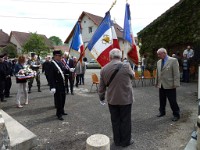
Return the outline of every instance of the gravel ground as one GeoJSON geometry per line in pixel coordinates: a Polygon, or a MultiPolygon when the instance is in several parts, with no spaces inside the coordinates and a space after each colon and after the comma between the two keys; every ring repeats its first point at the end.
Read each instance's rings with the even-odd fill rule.
{"type": "MultiPolygon", "coordinates": [[[[79,88],[75,88],[75,95],[67,95],[66,100],[65,109],[68,115],[64,117],[64,121],[58,120],[55,115],[55,111],[53,99],[53,95],[49,93],[49,88],[43,73],[41,76],[42,87],[41,88],[42,92],[37,92],[36,82],[34,81],[32,92],[29,96],[29,104],[20,109],[15,106],[15,99],[18,86],[16,84],[14,76],[13,78],[13,84],[11,90],[11,98],[7,98],[7,102],[3,103],[3,110],[35,134],[37,135],[38,141],[38,146],[33,150],[85,150],[86,140],[90,135],[98,133],[107,135],[111,141],[111,150],[121,150],[121,147],[115,147],[113,144],[110,116],[107,106],[100,105],[97,94],[95,91],[95,86],[93,87],[92,92],[90,92],[91,82],[91,73],[95,72],[99,75],[99,69],[88,69],[85,78],[86,78],[85,85],[80,85],[79,88]]],[[[159,118],[155,117],[158,112],[159,103],[158,96],[158,90],[152,86],[148,86],[142,87],[141,85],[134,87],[135,97],[135,101],[132,108],[132,136],[135,141],[133,145],[122,149],[129,150],[183,150],[188,142],[196,122],[198,109],[197,108],[198,105],[197,98],[194,93],[197,91],[197,83],[182,83],[181,87],[177,89],[178,101],[181,111],[181,119],[176,122],[171,122],[172,115],[172,111],[167,103],[166,117],[159,118]]]]}

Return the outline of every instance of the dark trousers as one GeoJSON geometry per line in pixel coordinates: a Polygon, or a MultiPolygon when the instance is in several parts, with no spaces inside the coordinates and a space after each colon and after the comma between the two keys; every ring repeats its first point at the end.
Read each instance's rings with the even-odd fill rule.
{"type": "Polygon", "coordinates": [[[58,117],[62,117],[62,116],[64,112],[65,101],[66,95],[65,97],[65,92],[60,92],[59,89],[56,89],[56,93],[54,94],[54,98],[55,106],[57,110],[56,111],[56,116],[58,117]]]}
{"type": "Polygon", "coordinates": [[[189,70],[183,70],[183,78],[182,76],[183,82],[189,82],[189,70]]]}
{"type": "Polygon", "coordinates": [[[110,105],[109,103],[109,110],[111,115],[111,119],[113,132],[113,136],[114,142],[115,144],[128,145],[130,141],[131,137],[131,110],[132,104],[126,105],[110,105]]]}
{"type": "Polygon", "coordinates": [[[79,82],[80,86],[82,83],[84,86],[84,74],[80,74],[79,77],[79,82]]]}
{"type": "Polygon", "coordinates": [[[80,75],[78,73],[76,76],[76,87],[78,87],[80,75]]]}
{"type": "Polygon", "coordinates": [[[173,112],[173,115],[177,117],[180,117],[180,113],[179,115],[180,110],[178,104],[177,105],[176,94],[176,89],[164,89],[162,86],[159,90],[159,92],[160,106],[159,110],[161,114],[165,114],[166,101],[167,99],[168,98],[170,106],[173,112]]]}
{"type": "Polygon", "coordinates": [[[9,78],[6,78],[5,83],[5,89],[4,93],[5,97],[9,97],[10,95],[10,89],[12,84],[11,77],[7,77],[9,78]]]}
{"type": "Polygon", "coordinates": [[[65,75],[65,88],[67,89],[67,93],[69,93],[69,87],[70,85],[70,89],[71,93],[73,93],[74,79],[72,75],[65,75]]]}
{"type": "Polygon", "coordinates": [[[45,74],[48,85],[49,85],[49,75],[47,74],[45,74]]]}
{"type": "Polygon", "coordinates": [[[3,81],[0,81],[0,100],[3,101],[4,99],[4,93],[5,85],[5,81],[1,80],[3,81]]]}

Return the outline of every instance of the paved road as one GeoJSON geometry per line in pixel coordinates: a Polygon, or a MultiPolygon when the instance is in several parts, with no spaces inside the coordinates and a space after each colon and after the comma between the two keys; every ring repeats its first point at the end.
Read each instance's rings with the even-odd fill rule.
{"type": "MultiPolygon", "coordinates": [[[[67,95],[65,109],[69,115],[64,116],[64,121],[60,121],[56,119],[53,99],[53,95],[49,93],[49,89],[44,75],[41,75],[42,84],[41,88],[42,92],[37,92],[36,82],[34,81],[33,91],[29,96],[30,104],[21,109],[15,107],[15,100],[17,89],[18,88],[15,82],[15,78],[13,78],[13,85],[11,91],[11,98],[8,98],[6,103],[3,103],[3,110],[6,112],[38,136],[38,145],[37,150],[45,149],[54,150],[85,150],[85,141],[91,134],[99,133],[107,135],[111,140],[111,150],[121,150],[122,148],[113,146],[111,123],[110,122],[110,115],[107,106],[103,106],[99,104],[98,97],[94,87],[92,92],[88,92],[91,86],[91,73],[95,72],[99,75],[99,69],[88,69],[86,75],[86,84],[78,87],[80,88],[75,88],[75,96],[67,95]]],[[[135,144],[123,149],[128,150],[183,150],[190,138],[190,136],[197,118],[197,98],[194,94],[197,89],[197,83],[182,83],[182,86],[177,90],[178,97],[178,101],[181,111],[181,119],[177,122],[171,122],[172,113],[167,103],[166,117],[161,118],[157,118],[156,115],[158,112],[158,90],[152,86],[141,87],[141,85],[135,88],[134,86],[135,100],[132,110],[132,135],[135,141],[135,144]]]]}

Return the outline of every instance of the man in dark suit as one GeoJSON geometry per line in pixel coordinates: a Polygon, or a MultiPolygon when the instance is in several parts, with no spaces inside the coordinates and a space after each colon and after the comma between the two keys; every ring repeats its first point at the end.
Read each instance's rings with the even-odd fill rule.
{"type": "Polygon", "coordinates": [[[50,59],[50,57],[46,57],[46,59],[44,63],[42,65],[42,73],[45,73],[45,75],[49,86],[49,73],[51,69],[51,65],[49,64],[51,64],[50,59]]]}
{"type": "MultiPolygon", "coordinates": [[[[67,95],[69,93],[69,89],[68,80],[70,82],[70,86],[71,88],[71,83],[69,79],[71,78],[69,78],[70,74],[70,68],[67,62],[68,62],[68,58],[69,56],[68,52],[65,52],[63,57],[62,60],[61,60],[64,66],[64,71],[65,69],[64,73],[65,79],[65,87],[67,91],[67,95]]],[[[70,89],[73,94],[73,89],[72,91],[70,87],[70,89]]]]}
{"type": "Polygon", "coordinates": [[[74,83],[75,75],[74,70],[75,64],[74,59],[72,56],[69,60],[69,65],[68,65],[70,68],[69,78],[67,79],[69,79],[70,87],[71,94],[74,95],[73,89],[74,87],[74,83]]]}
{"type": "Polygon", "coordinates": [[[65,79],[62,68],[63,68],[62,62],[61,61],[62,57],[62,53],[59,49],[59,51],[53,51],[54,60],[52,60],[51,64],[51,68],[49,74],[49,80],[50,88],[50,92],[54,94],[54,98],[55,104],[57,110],[56,112],[56,116],[57,116],[59,120],[64,120],[62,116],[65,115],[67,115],[68,114],[64,112],[65,98],[66,98],[65,91],[65,79]]]}
{"type": "Polygon", "coordinates": [[[4,62],[6,69],[6,76],[5,85],[4,96],[6,97],[10,97],[10,90],[12,83],[11,79],[12,73],[12,65],[10,61],[9,63],[7,52],[4,57],[4,62]]]}
{"type": "Polygon", "coordinates": [[[0,100],[1,102],[5,102],[7,100],[4,100],[4,91],[5,87],[6,73],[6,67],[4,63],[4,58],[3,60],[4,55],[2,54],[0,54],[0,100]]]}
{"type": "Polygon", "coordinates": [[[159,95],[160,105],[159,109],[160,113],[156,116],[158,117],[162,117],[165,116],[166,112],[165,110],[167,97],[168,98],[170,105],[171,108],[173,112],[173,116],[172,121],[176,121],[180,119],[180,111],[179,107],[177,103],[176,96],[176,88],[180,86],[180,76],[178,60],[167,55],[167,53],[166,49],[162,48],[160,48],[159,50],[158,48],[157,54],[160,59],[157,63],[157,75],[155,79],[155,86],[159,88],[159,95]]]}

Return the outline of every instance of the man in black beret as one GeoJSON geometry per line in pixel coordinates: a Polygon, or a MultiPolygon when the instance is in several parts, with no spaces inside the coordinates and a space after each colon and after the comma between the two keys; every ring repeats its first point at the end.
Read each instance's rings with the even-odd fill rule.
{"type": "Polygon", "coordinates": [[[51,63],[51,68],[49,72],[49,77],[50,93],[52,93],[54,94],[54,98],[55,106],[57,110],[56,112],[56,116],[57,116],[59,120],[64,120],[62,116],[65,115],[67,115],[67,113],[65,113],[64,108],[66,95],[65,92],[65,79],[63,71],[64,71],[64,66],[61,61],[62,57],[62,53],[59,49],[59,51],[53,51],[53,59],[51,63]]]}
{"type": "MultiPolygon", "coordinates": [[[[39,59],[36,59],[35,53],[31,53],[31,57],[30,61],[29,59],[27,63],[33,71],[36,71],[36,75],[35,77],[37,83],[38,91],[39,92],[41,92],[40,85],[41,85],[40,80],[40,71],[39,69],[41,64],[40,63],[39,59]]],[[[31,93],[31,89],[34,79],[35,78],[30,78],[32,79],[29,79],[28,84],[29,89],[28,93],[31,93]]]]}

